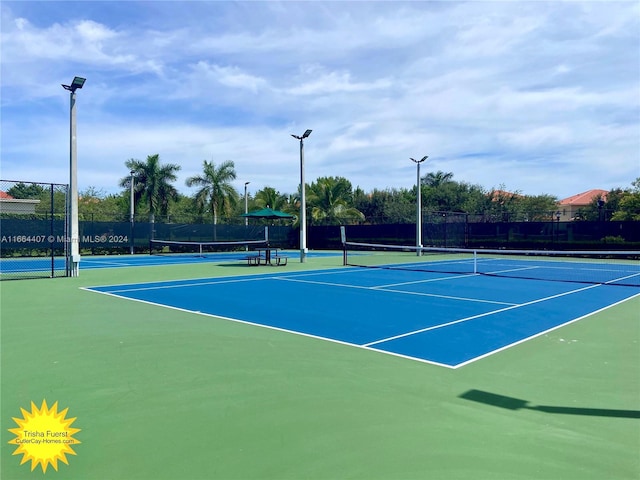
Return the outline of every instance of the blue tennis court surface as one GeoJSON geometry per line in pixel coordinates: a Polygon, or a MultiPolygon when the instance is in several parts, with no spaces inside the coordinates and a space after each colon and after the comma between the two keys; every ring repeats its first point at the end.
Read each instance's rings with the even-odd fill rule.
{"type": "Polygon", "coordinates": [[[229,277],[92,287],[87,290],[170,308],[286,331],[448,367],[457,368],[626,300],[640,294],[640,289],[632,286],[576,283],[466,275],[344,267],[339,269],[287,273],[283,272],[229,277]]]}

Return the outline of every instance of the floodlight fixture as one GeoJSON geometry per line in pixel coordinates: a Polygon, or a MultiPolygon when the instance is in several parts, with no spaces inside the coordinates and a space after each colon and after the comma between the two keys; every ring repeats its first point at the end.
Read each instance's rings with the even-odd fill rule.
{"type": "Polygon", "coordinates": [[[81,77],[76,76],[73,80],[71,84],[72,85],[66,85],[62,84],[63,88],[74,93],[77,89],[81,89],[85,83],[86,79],[81,77]]]}
{"type": "Polygon", "coordinates": [[[300,136],[292,134],[291,135],[291,136],[299,140],[301,140],[307,138],[312,133],[312,129],[308,129],[300,136]]]}

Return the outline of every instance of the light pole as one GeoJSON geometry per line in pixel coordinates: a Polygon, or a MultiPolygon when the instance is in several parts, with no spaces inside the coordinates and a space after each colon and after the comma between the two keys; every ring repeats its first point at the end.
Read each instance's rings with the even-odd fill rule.
{"type": "Polygon", "coordinates": [[[303,140],[311,134],[312,130],[308,129],[300,136],[291,134],[291,136],[299,140],[300,144],[300,185],[301,195],[300,218],[300,262],[302,263],[306,262],[307,247],[306,246],[306,209],[305,190],[304,167],[304,144],[303,140]]]}
{"type": "MultiPolygon", "coordinates": [[[[247,186],[251,183],[249,182],[245,182],[244,185],[244,198],[245,208],[244,210],[245,216],[248,212],[248,205],[247,186]]],[[[248,226],[248,217],[245,217],[245,226],[248,226]]]]}
{"type": "Polygon", "coordinates": [[[86,80],[85,78],[75,76],[70,86],[62,84],[63,89],[70,91],[70,179],[68,204],[69,226],[68,242],[70,242],[70,263],[67,268],[68,275],[76,278],[79,274],[79,264],[80,260],[79,247],[78,205],[77,164],[76,114],[75,104],[76,90],[82,88],[86,80]]]}
{"type": "Polygon", "coordinates": [[[134,177],[135,171],[131,169],[130,174],[130,254],[134,254],[134,181],[134,177]]]}
{"type": "Polygon", "coordinates": [[[416,229],[416,243],[417,251],[416,249],[417,256],[421,256],[421,252],[420,247],[422,247],[422,231],[421,227],[422,223],[421,204],[421,189],[420,168],[420,164],[426,160],[429,156],[424,156],[422,159],[418,160],[411,158],[409,159],[415,163],[416,163],[417,169],[417,206],[416,229]]]}

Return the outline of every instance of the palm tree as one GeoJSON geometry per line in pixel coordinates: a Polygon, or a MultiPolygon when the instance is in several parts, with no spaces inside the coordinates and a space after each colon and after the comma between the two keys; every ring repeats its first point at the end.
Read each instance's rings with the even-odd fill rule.
{"type": "Polygon", "coordinates": [[[422,179],[423,184],[427,186],[436,188],[451,181],[453,177],[453,173],[450,172],[446,173],[442,171],[436,172],[431,172],[424,176],[422,179]]]}
{"type": "Polygon", "coordinates": [[[319,224],[330,224],[334,222],[340,222],[358,220],[364,220],[364,215],[358,210],[352,206],[352,189],[351,184],[346,178],[340,177],[324,177],[319,179],[309,186],[309,197],[308,201],[311,208],[311,217],[314,223],[319,224]]]}
{"type": "Polygon", "coordinates": [[[261,208],[268,207],[277,210],[282,210],[286,207],[287,201],[287,197],[281,194],[272,187],[266,187],[259,191],[255,193],[255,204],[261,208]]]}
{"type": "Polygon", "coordinates": [[[217,224],[218,213],[222,211],[229,214],[237,204],[239,199],[239,195],[235,188],[231,185],[230,181],[236,179],[235,165],[233,161],[224,161],[217,169],[213,162],[209,162],[205,160],[203,163],[203,174],[190,177],[185,181],[188,187],[196,186],[201,188],[196,192],[195,197],[197,203],[201,209],[209,208],[211,212],[214,226],[217,224]]]}
{"type": "MultiPolygon", "coordinates": [[[[126,167],[133,172],[134,184],[134,205],[143,200],[148,204],[151,224],[155,222],[155,214],[168,215],[169,201],[177,199],[178,191],[169,183],[177,180],[176,172],[182,168],[176,164],[172,164],[160,165],[159,153],[148,156],[145,162],[134,159],[130,159],[125,162],[126,167]]],[[[127,176],[120,180],[120,186],[130,188],[131,176],[127,176]]]]}

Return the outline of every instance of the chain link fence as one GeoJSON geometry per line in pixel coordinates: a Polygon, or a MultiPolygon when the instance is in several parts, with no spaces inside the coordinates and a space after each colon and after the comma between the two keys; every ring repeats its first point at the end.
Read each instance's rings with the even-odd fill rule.
{"type": "MultiPolygon", "coordinates": [[[[421,244],[425,246],[443,247],[544,250],[640,250],[640,221],[561,221],[550,219],[546,221],[496,222],[479,221],[482,216],[451,212],[431,212],[423,216],[421,244]]],[[[354,242],[399,245],[416,245],[416,224],[373,224],[371,225],[347,225],[347,239],[354,242]]],[[[307,230],[309,247],[314,249],[333,248],[340,248],[341,243],[339,225],[311,227],[307,230]]]]}
{"type": "Polygon", "coordinates": [[[6,180],[0,180],[0,279],[14,279],[67,276],[68,263],[68,225],[67,220],[68,186],[63,184],[46,183],[6,180]]]}

